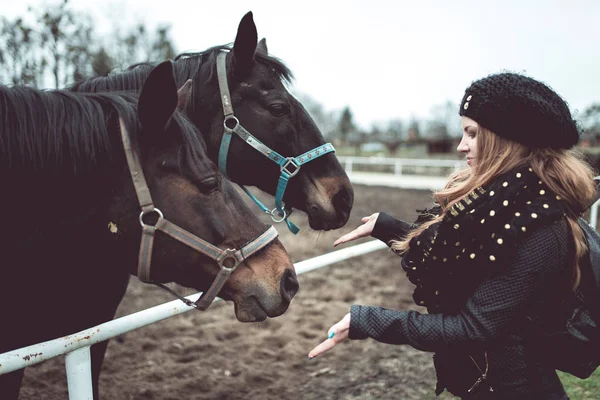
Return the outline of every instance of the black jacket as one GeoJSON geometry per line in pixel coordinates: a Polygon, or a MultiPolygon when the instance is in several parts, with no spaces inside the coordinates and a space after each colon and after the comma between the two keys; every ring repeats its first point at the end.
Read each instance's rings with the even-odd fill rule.
{"type": "MultiPolygon", "coordinates": [[[[563,218],[556,223],[536,230],[525,237],[509,267],[482,282],[457,314],[424,314],[414,311],[399,311],[367,306],[354,305],[351,309],[350,339],[361,339],[372,338],[381,342],[393,344],[408,344],[419,350],[434,352],[434,361],[438,378],[438,393],[446,388],[454,394],[465,398],[520,399],[567,399],[566,395],[556,372],[542,363],[535,345],[535,338],[528,329],[526,316],[549,318],[547,311],[556,305],[561,293],[566,293],[565,282],[569,282],[573,246],[567,221],[563,218]],[[481,369],[485,368],[485,352],[489,363],[488,382],[477,386],[470,395],[466,393],[480,375],[470,355],[481,369]]],[[[403,235],[412,225],[395,219],[381,212],[372,235],[386,243],[403,235]]]]}

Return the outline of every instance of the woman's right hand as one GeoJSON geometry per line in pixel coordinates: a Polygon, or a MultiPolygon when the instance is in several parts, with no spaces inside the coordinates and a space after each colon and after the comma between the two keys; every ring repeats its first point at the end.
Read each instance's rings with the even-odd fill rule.
{"type": "Polygon", "coordinates": [[[360,238],[369,236],[373,231],[376,222],[379,215],[379,213],[375,213],[370,216],[361,218],[361,223],[363,224],[352,231],[342,236],[334,242],[333,246],[335,247],[341,244],[355,240],[360,238]]]}

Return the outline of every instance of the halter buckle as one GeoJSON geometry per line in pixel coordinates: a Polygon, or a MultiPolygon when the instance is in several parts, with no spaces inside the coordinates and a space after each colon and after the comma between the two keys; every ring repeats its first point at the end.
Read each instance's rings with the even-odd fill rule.
{"type": "Polygon", "coordinates": [[[141,212],[139,216],[139,221],[142,227],[142,228],[146,226],[155,226],[156,224],[155,222],[153,225],[145,223],[143,219],[147,215],[154,212],[158,214],[158,217],[157,222],[160,220],[164,218],[164,217],[161,211],[157,208],[151,208],[153,209],[146,210],[141,212]]]}
{"type": "Polygon", "coordinates": [[[225,116],[223,123],[224,128],[228,130],[232,131],[240,124],[238,119],[233,115],[228,115],[230,116],[225,116]],[[228,126],[228,122],[232,122],[234,123],[233,127],[228,126]]]}
{"type": "Polygon", "coordinates": [[[232,271],[235,270],[241,261],[237,258],[235,249],[226,249],[216,260],[220,268],[219,269],[232,271]]]}
{"type": "Polygon", "coordinates": [[[278,223],[283,221],[289,216],[284,208],[282,214],[276,207],[269,212],[267,213],[270,215],[273,222],[278,223]],[[281,219],[277,219],[275,216],[277,212],[277,215],[281,216],[281,219]]]}
{"type": "Polygon", "coordinates": [[[281,166],[280,170],[281,170],[282,174],[284,172],[288,174],[290,178],[294,176],[299,172],[301,165],[298,165],[293,157],[287,157],[286,160],[287,160],[285,164],[281,166]],[[295,169],[291,172],[289,171],[288,166],[290,165],[295,169]]]}

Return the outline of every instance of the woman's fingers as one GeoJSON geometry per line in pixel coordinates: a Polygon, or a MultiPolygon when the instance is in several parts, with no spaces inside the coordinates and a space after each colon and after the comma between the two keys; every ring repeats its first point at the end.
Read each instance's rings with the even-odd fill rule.
{"type": "Polygon", "coordinates": [[[327,339],[321,343],[309,352],[308,356],[310,360],[311,359],[316,357],[331,349],[335,346],[336,342],[335,342],[331,339],[327,339]]]}
{"type": "Polygon", "coordinates": [[[335,241],[333,245],[335,247],[340,244],[348,242],[356,239],[361,237],[361,236],[360,232],[356,232],[362,228],[360,227],[349,233],[344,235],[335,241]]]}
{"type": "Polygon", "coordinates": [[[320,355],[327,351],[331,350],[336,344],[347,340],[349,332],[350,320],[350,312],[344,316],[344,318],[330,328],[328,332],[328,338],[310,351],[308,357],[311,359],[320,355]]]}
{"type": "Polygon", "coordinates": [[[362,225],[361,225],[352,231],[342,236],[334,242],[333,246],[335,247],[340,244],[344,243],[364,237],[369,236],[372,232],[379,213],[375,213],[368,217],[364,217],[361,219],[362,225]]]}

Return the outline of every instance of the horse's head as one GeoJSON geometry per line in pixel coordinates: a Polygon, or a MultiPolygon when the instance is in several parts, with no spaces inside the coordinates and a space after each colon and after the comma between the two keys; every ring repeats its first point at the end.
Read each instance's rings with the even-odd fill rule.
{"type": "MultiPolygon", "coordinates": [[[[286,89],[286,82],[291,79],[291,73],[280,61],[268,55],[265,41],[257,42],[257,30],[250,12],[241,20],[233,47],[226,57],[226,72],[232,108],[239,124],[266,146],[262,153],[234,134],[226,156],[226,170],[229,177],[237,183],[255,186],[275,196],[278,186],[278,180],[280,176],[280,166],[265,154],[269,149],[285,158],[299,156],[311,150],[320,148],[326,143],[320,131],[301,103],[286,89]]],[[[283,199],[287,205],[307,212],[311,229],[326,230],[340,228],[346,223],[353,203],[353,189],[345,172],[332,151],[324,155],[317,153],[307,157],[297,174],[290,179],[283,199]]],[[[223,97],[219,95],[214,53],[208,59],[210,63],[203,62],[200,74],[212,73],[210,96],[205,93],[195,93],[195,107],[202,108],[203,118],[210,120],[210,126],[194,117],[198,125],[211,132],[208,142],[213,159],[222,146],[221,141],[224,134],[224,113],[221,107],[223,97]],[[210,115],[206,115],[207,109],[211,109],[210,115]]],[[[223,157],[221,148],[221,162],[223,157]]]]}
{"type": "MultiPolygon", "coordinates": [[[[219,249],[240,249],[267,231],[267,227],[252,213],[228,181],[224,179],[207,155],[205,145],[194,126],[177,112],[178,94],[171,62],[164,62],[154,69],[145,82],[138,101],[138,118],[140,127],[136,139],[139,149],[141,166],[154,205],[162,214],[152,210],[140,217],[140,222],[132,226],[133,240],[140,240],[140,223],[157,227],[153,247],[145,256],[151,255],[151,270],[145,272],[147,280],[158,282],[174,282],[206,292],[220,270],[217,262],[206,254],[211,252],[210,245],[219,249]],[[197,251],[198,241],[188,241],[192,235],[210,244],[208,249],[197,251]]],[[[220,291],[219,296],[234,302],[237,318],[241,321],[257,321],[280,315],[286,310],[298,287],[293,265],[281,243],[276,238],[239,264],[220,291]]],[[[224,267],[231,267],[239,254],[224,261],[224,267]]],[[[128,182],[130,197],[132,184],[128,182]]]]}

